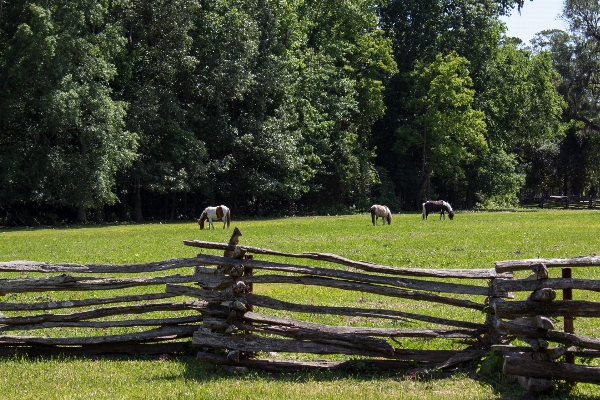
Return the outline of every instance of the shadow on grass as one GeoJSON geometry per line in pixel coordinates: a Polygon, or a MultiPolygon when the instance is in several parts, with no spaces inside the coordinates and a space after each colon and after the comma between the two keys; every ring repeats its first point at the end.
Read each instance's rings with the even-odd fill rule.
{"type": "Polygon", "coordinates": [[[529,399],[550,400],[561,400],[565,399],[582,400],[598,399],[598,395],[578,394],[566,383],[562,382],[557,383],[553,391],[543,394],[534,394],[526,392],[514,378],[507,377],[500,371],[477,372],[478,365],[472,364],[449,370],[429,369],[420,369],[416,374],[414,369],[407,369],[395,371],[383,371],[366,365],[350,369],[332,370],[306,370],[294,372],[276,372],[264,371],[250,368],[243,372],[235,372],[230,369],[197,360],[193,354],[186,354],[176,358],[178,362],[183,364],[185,372],[183,378],[200,382],[252,380],[261,380],[265,382],[296,384],[326,382],[332,383],[347,380],[359,382],[390,380],[399,381],[409,381],[434,384],[438,381],[449,379],[466,379],[475,381],[480,384],[491,388],[494,394],[494,399],[503,400],[525,400],[529,399]]]}

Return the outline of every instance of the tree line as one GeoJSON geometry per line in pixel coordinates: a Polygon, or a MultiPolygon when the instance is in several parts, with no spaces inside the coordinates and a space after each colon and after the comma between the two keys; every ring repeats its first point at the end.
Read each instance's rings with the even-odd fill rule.
{"type": "Polygon", "coordinates": [[[394,211],[415,209],[424,199],[446,198],[459,208],[514,206],[523,191],[593,193],[598,183],[598,157],[596,69],[598,61],[598,3],[586,0],[566,1],[564,15],[571,25],[569,31],[541,32],[530,45],[508,37],[498,17],[528,6],[521,0],[387,0],[83,0],[75,2],[52,0],[0,0],[0,223],[20,225],[59,223],[64,221],[190,219],[208,205],[227,204],[235,215],[275,215],[363,210],[375,202],[388,204],[394,211]]]}

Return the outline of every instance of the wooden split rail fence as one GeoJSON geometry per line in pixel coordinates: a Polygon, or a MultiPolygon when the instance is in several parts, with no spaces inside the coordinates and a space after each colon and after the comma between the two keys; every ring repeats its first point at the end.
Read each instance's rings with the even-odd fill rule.
{"type": "Polygon", "coordinates": [[[174,283],[180,284],[196,282],[192,272],[198,261],[193,259],[177,259],[138,265],[107,265],[49,264],[42,262],[18,261],[0,262],[0,304],[0,355],[49,355],[60,354],[85,355],[114,353],[137,354],[157,354],[183,352],[189,347],[189,339],[200,326],[204,302],[192,300],[173,301],[176,295],[165,293],[165,284],[174,283]],[[148,276],[175,269],[191,271],[188,275],[148,276]]]}
{"type": "Polygon", "coordinates": [[[196,356],[200,360],[236,369],[250,367],[270,370],[337,369],[370,366],[382,369],[445,368],[483,357],[491,350],[499,351],[505,356],[504,373],[516,376],[528,391],[544,391],[552,387],[554,380],[600,383],[600,369],[573,363],[576,356],[592,359],[600,356],[600,339],[574,334],[573,318],[600,317],[600,304],[594,301],[571,300],[571,290],[599,292],[600,281],[570,278],[571,267],[600,266],[600,257],[580,257],[568,259],[541,259],[497,262],[493,269],[436,269],[402,268],[351,260],[333,254],[315,253],[289,253],[238,245],[233,235],[230,244],[185,240],[184,245],[223,251],[223,256],[199,254],[195,258],[179,259],[140,265],[82,265],[16,261],[0,263],[0,272],[13,275],[0,281],[0,293],[6,301],[0,302],[0,355],[18,354],[99,354],[103,353],[156,354],[186,351],[190,343],[200,350],[196,356]],[[258,284],[301,285],[311,285],[380,296],[393,305],[385,308],[355,307],[297,303],[268,297],[252,290],[258,284]],[[280,353],[340,354],[347,356],[341,361],[301,361],[273,356],[280,353]],[[410,349],[402,344],[403,338],[449,341],[442,349],[410,349]],[[257,260],[254,255],[312,260],[313,266],[257,260]],[[341,318],[343,325],[338,326],[306,321],[309,314],[341,318]],[[428,314],[424,311],[441,307],[460,311],[449,314],[466,316],[464,320],[440,317],[440,312],[428,314]],[[27,296],[26,301],[19,301],[19,293],[50,292],[55,298],[27,296]],[[514,279],[513,271],[531,270],[531,275],[523,279],[514,279]],[[549,271],[562,267],[563,278],[549,278],[549,271]],[[411,324],[417,324],[421,328],[375,327],[411,324]],[[555,329],[556,321],[562,318],[564,333],[555,329]],[[516,300],[514,293],[527,293],[527,298],[516,300]],[[186,274],[162,275],[172,269],[186,274]],[[481,322],[474,322],[473,311],[481,315],[481,322]],[[564,293],[564,300],[556,300],[557,290],[564,293]],[[430,304],[435,307],[419,307],[415,304],[430,304]]]}
{"type": "Polygon", "coordinates": [[[521,206],[526,207],[552,208],[575,209],[596,209],[600,204],[600,198],[588,196],[574,196],[552,195],[553,196],[537,197],[523,197],[520,201],[521,206]]]}

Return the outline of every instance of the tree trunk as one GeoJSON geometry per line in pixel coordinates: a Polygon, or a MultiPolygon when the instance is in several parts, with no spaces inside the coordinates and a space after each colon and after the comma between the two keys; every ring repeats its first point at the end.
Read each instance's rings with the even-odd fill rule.
{"type": "Polygon", "coordinates": [[[167,220],[168,216],[168,211],[169,195],[168,193],[164,193],[161,197],[162,197],[162,205],[160,209],[160,219],[163,220],[167,220]]]}
{"type": "Polygon", "coordinates": [[[430,177],[430,173],[425,173],[422,178],[420,186],[416,196],[414,204],[417,210],[419,209],[421,202],[423,198],[423,194],[424,192],[430,177]]]}
{"type": "Polygon", "coordinates": [[[118,206],[119,220],[123,221],[127,220],[127,195],[124,191],[120,190],[121,195],[119,197],[120,201],[118,206]]]}
{"type": "Polygon", "coordinates": [[[77,209],[77,221],[80,223],[85,223],[87,222],[86,211],[85,207],[83,206],[78,206],[77,209]]]}
{"type": "Polygon", "coordinates": [[[135,219],[138,223],[144,219],[142,214],[141,199],[141,189],[140,178],[136,176],[135,181],[134,187],[135,197],[135,205],[134,207],[135,219]]]}
{"type": "Polygon", "coordinates": [[[94,215],[95,219],[95,222],[100,223],[104,221],[104,206],[100,206],[96,207],[94,215]]]}
{"type": "Polygon", "coordinates": [[[170,213],[170,220],[175,220],[176,201],[177,195],[174,191],[172,198],[172,201],[170,213]]]}

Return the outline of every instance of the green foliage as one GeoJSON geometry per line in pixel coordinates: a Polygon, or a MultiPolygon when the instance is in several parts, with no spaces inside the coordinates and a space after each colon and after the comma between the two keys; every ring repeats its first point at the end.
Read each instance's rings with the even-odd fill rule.
{"type": "Polygon", "coordinates": [[[477,202],[484,203],[486,209],[494,204],[500,207],[513,207],[518,205],[518,199],[517,195],[525,183],[525,174],[518,172],[519,168],[517,158],[514,154],[507,154],[502,150],[495,148],[479,158],[474,164],[474,176],[470,176],[470,188],[478,197],[477,202]]]}
{"type": "MultiPolygon", "coordinates": [[[[378,147],[376,160],[388,170],[405,203],[417,205],[423,197],[442,197],[469,208],[486,198],[501,196],[515,198],[524,183],[523,176],[537,149],[559,139],[563,131],[561,120],[564,103],[555,87],[556,78],[548,54],[519,49],[512,41],[503,37],[504,28],[498,20],[498,15],[506,14],[514,4],[520,9],[522,2],[465,1],[432,1],[425,5],[417,1],[391,1],[382,6],[382,27],[393,42],[394,54],[400,73],[394,76],[387,88],[386,102],[387,110],[384,119],[376,125],[378,143],[396,143],[396,146],[378,147]],[[419,121],[415,117],[415,85],[422,85],[429,79],[433,83],[433,77],[421,73],[422,65],[432,64],[439,54],[453,54],[468,61],[468,78],[473,81],[467,85],[472,97],[471,107],[477,113],[482,113],[486,128],[479,130],[485,139],[487,150],[480,146],[478,152],[461,142],[439,148],[453,152],[440,151],[436,158],[428,154],[423,120],[435,121],[431,114],[437,113],[436,108],[419,121]],[[446,173],[427,171],[427,163],[439,166],[446,173]],[[450,153],[459,155],[453,159],[450,153]]],[[[442,119],[450,124],[452,118],[439,111],[442,119]]],[[[446,76],[449,87],[454,81],[446,76]]]]}
{"type": "Polygon", "coordinates": [[[372,124],[383,115],[385,109],[382,98],[384,83],[390,75],[396,72],[396,65],[391,56],[391,44],[378,28],[374,12],[374,3],[362,0],[350,3],[331,1],[303,4],[298,10],[299,22],[304,26],[306,38],[297,53],[300,66],[299,73],[300,79],[295,89],[295,101],[305,139],[319,161],[319,165],[314,165],[315,177],[312,186],[312,197],[318,196],[321,203],[367,204],[374,179],[372,164],[373,154],[371,131],[372,124]]]}
{"type": "Polygon", "coordinates": [[[47,1],[44,7],[28,2],[15,3],[8,11],[8,15],[19,18],[9,22],[6,31],[6,51],[0,63],[0,73],[4,78],[5,92],[0,120],[3,138],[0,144],[2,153],[7,155],[0,163],[0,178],[7,189],[2,196],[2,204],[9,204],[20,201],[90,207],[116,202],[114,191],[116,170],[132,165],[137,145],[137,136],[124,128],[127,104],[115,99],[109,84],[116,74],[114,58],[122,49],[125,40],[119,36],[120,24],[111,19],[111,5],[90,1],[65,5],[47,1]]]}
{"type": "Polygon", "coordinates": [[[554,69],[558,75],[556,86],[566,103],[566,109],[563,115],[566,135],[538,156],[551,161],[549,167],[541,160],[537,162],[537,168],[532,171],[532,186],[544,189],[550,187],[560,187],[564,193],[582,194],[597,193],[599,183],[598,174],[598,132],[600,128],[597,109],[598,95],[594,83],[597,79],[598,53],[599,46],[598,37],[594,32],[598,32],[598,3],[578,0],[565,2],[564,17],[570,28],[568,33],[559,30],[545,31],[538,34],[532,42],[535,50],[549,55],[554,69]]]}
{"type": "Polygon", "coordinates": [[[598,190],[597,119],[598,5],[586,0],[570,0],[565,3],[565,18],[569,21],[571,34],[555,31],[541,34],[530,50],[504,37],[504,27],[497,17],[525,6],[522,0],[394,0],[384,3],[367,0],[336,1],[280,0],[177,0],[173,1],[87,0],[76,3],[19,1],[0,1],[0,140],[0,210],[6,223],[25,225],[40,221],[63,220],[76,209],[82,222],[93,208],[99,222],[106,211],[112,219],[173,219],[194,214],[209,204],[228,203],[235,213],[249,215],[283,214],[289,209],[363,210],[376,201],[410,209],[426,197],[443,197],[457,206],[512,202],[524,185],[533,190],[563,185],[563,191],[598,190]],[[586,129],[570,132],[568,141],[560,142],[571,120],[581,121],[586,129]]]}
{"type": "Polygon", "coordinates": [[[378,28],[374,3],[367,1],[311,3],[269,1],[125,1],[103,2],[91,0],[79,4],[14,2],[2,9],[3,27],[1,33],[0,81],[2,86],[0,125],[5,133],[0,141],[2,153],[0,180],[9,190],[2,192],[0,207],[33,202],[77,207],[85,219],[85,209],[103,207],[134,193],[136,218],[142,219],[142,193],[168,194],[196,192],[208,198],[236,205],[271,209],[299,199],[309,191],[333,192],[338,200],[358,198],[367,202],[373,180],[371,126],[384,112],[382,93],[385,79],[396,70],[389,43],[378,28]]]}
{"type": "Polygon", "coordinates": [[[487,139],[494,147],[513,154],[523,161],[528,149],[539,147],[540,143],[557,140],[563,134],[560,120],[565,104],[555,87],[554,83],[558,77],[553,70],[549,53],[543,52],[532,54],[529,50],[519,49],[510,40],[503,43],[487,62],[484,70],[479,77],[478,85],[481,89],[477,99],[486,115],[486,121],[488,128],[487,139]]]}
{"type": "Polygon", "coordinates": [[[502,371],[502,367],[504,359],[502,353],[495,351],[490,351],[481,359],[480,363],[477,368],[477,373],[488,376],[495,379],[501,377],[502,371]]]}
{"type": "Polygon", "coordinates": [[[412,75],[413,82],[410,91],[413,100],[409,100],[409,107],[415,117],[398,128],[396,143],[396,148],[400,155],[413,153],[422,150],[421,188],[415,199],[416,204],[422,202],[425,185],[432,176],[436,176],[453,185],[464,184],[466,177],[465,169],[472,165],[477,156],[487,150],[487,143],[484,136],[485,130],[484,113],[472,108],[474,93],[471,79],[468,72],[468,61],[454,53],[444,56],[438,55],[433,63],[428,64],[417,62],[412,75]]]}

